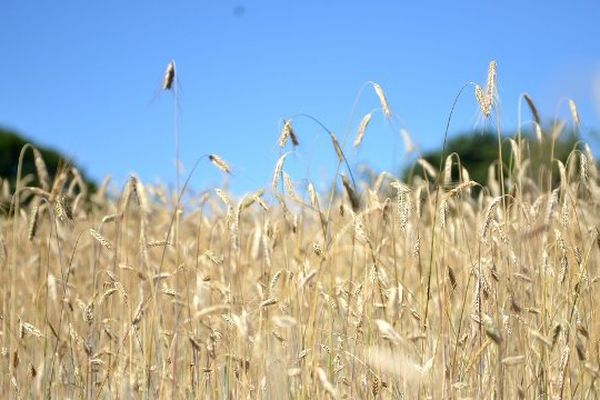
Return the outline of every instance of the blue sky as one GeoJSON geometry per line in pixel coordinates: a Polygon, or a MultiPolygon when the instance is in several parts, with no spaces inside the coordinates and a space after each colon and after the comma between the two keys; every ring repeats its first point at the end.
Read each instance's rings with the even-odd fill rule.
{"type": "MultiPolygon", "coordinates": [[[[349,126],[351,131],[346,150],[354,167],[367,162],[378,170],[396,170],[405,158],[398,127],[407,129],[421,149],[428,150],[441,146],[445,122],[455,94],[466,81],[485,82],[488,61],[498,60],[501,125],[511,130],[516,126],[519,94],[529,92],[544,117],[569,116],[566,98],[573,98],[579,107],[584,133],[600,126],[600,27],[600,1],[436,1],[268,1],[264,0],[178,1],[49,1],[4,0],[0,5],[0,42],[2,90],[0,97],[0,125],[20,131],[41,144],[53,146],[69,154],[96,180],[110,174],[118,184],[134,171],[146,181],[173,183],[175,174],[174,113],[173,96],[159,91],[164,69],[169,60],[176,60],[180,85],[180,128],[182,163],[188,169],[202,154],[217,153],[232,165],[235,173],[226,182],[236,193],[269,185],[279,150],[276,145],[282,119],[303,112],[317,117],[343,140],[349,126]],[[359,152],[350,147],[361,116],[379,106],[373,90],[364,90],[352,115],[356,95],[368,80],[380,83],[399,122],[392,125],[377,111],[359,152]]],[[[332,178],[336,157],[325,134],[305,118],[294,120],[301,144],[285,167],[299,184],[308,177],[320,183],[332,178]]],[[[484,126],[470,89],[459,102],[450,133],[484,126]]],[[[191,180],[196,190],[223,183],[223,175],[205,160],[191,180]]]]}

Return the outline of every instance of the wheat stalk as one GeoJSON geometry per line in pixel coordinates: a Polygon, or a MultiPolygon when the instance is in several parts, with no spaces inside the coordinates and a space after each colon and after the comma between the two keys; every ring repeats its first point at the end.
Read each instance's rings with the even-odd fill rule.
{"type": "Polygon", "coordinates": [[[280,134],[278,143],[280,148],[284,148],[287,143],[288,139],[291,139],[293,145],[298,147],[299,142],[294,130],[292,124],[291,120],[285,120],[284,125],[280,134]]]}
{"type": "Polygon", "coordinates": [[[90,235],[104,247],[109,250],[113,247],[112,246],[110,242],[103,236],[100,233],[93,229],[89,229],[89,231],[90,235]]]}
{"type": "Polygon", "coordinates": [[[28,238],[31,242],[34,238],[37,230],[38,224],[39,211],[39,207],[37,204],[32,207],[29,223],[28,234],[28,238]]]}
{"type": "Polygon", "coordinates": [[[171,60],[168,64],[165,71],[162,86],[163,90],[171,90],[175,79],[175,64],[173,60],[171,60]]]}
{"type": "Polygon", "coordinates": [[[497,65],[496,61],[492,61],[489,63],[488,70],[487,81],[485,91],[478,85],[475,85],[475,95],[476,99],[479,104],[481,111],[485,118],[489,117],[494,106],[494,100],[496,96],[497,91],[496,87],[497,83],[496,81],[497,73],[497,65]]]}
{"type": "Polygon", "coordinates": [[[364,136],[366,129],[370,122],[372,117],[372,113],[367,113],[362,119],[360,123],[358,131],[355,139],[353,145],[355,148],[360,146],[364,137],[364,136]]]}
{"type": "Polygon", "coordinates": [[[541,119],[538,111],[531,97],[526,93],[523,95],[534,118],[534,120],[540,127],[541,125],[541,119]]]}
{"type": "Polygon", "coordinates": [[[381,86],[377,83],[372,83],[373,88],[380,102],[381,107],[386,118],[391,118],[392,114],[392,112],[389,106],[389,104],[381,86]]]}
{"type": "Polygon", "coordinates": [[[209,156],[209,160],[220,170],[225,173],[229,174],[231,173],[231,169],[230,167],[222,158],[215,154],[210,154],[209,156]]]}
{"type": "Polygon", "coordinates": [[[285,153],[279,157],[275,166],[272,182],[272,188],[273,192],[277,192],[277,187],[279,183],[279,180],[282,174],[283,167],[285,159],[288,154],[289,153],[285,153]]]}
{"type": "Polygon", "coordinates": [[[578,128],[580,124],[580,119],[578,111],[575,103],[574,100],[570,99],[568,100],[569,108],[574,123],[578,128]]]}

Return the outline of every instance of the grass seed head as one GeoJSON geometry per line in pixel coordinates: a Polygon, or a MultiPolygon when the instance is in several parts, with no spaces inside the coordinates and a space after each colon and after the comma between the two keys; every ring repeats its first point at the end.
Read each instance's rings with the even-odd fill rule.
{"type": "Polygon", "coordinates": [[[575,126],[579,127],[580,123],[580,119],[576,104],[573,99],[569,99],[568,101],[570,113],[571,113],[572,119],[575,126]]]}
{"type": "Polygon", "coordinates": [[[539,112],[532,99],[526,92],[523,96],[526,101],[529,108],[536,123],[541,126],[541,120],[539,112]]]}
{"type": "Polygon", "coordinates": [[[171,90],[173,86],[173,84],[175,80],[175,64],[173,60],[168,63],[168,64],[164,74],[163,83],[162,88],[163,86],[163,90],[171,90]]]}
{"type": "Polygon", "coordinates": [[[298,146],[299,142],[296,134],[292,125],[291,120],[285,120],[284,125],[280,134],[279,141],[279,148],[284,148],[288,141],[288,139],[291,140],[294,146],[298,146]]]}
{"type": "Polygon", "coordinates": [[[373,83],[373,88],[380,102],[381,107],[386,118],[390,119],[392,115],[392,112],[389,106],[389,104],[381,86],[377,83],[373,83]]]}
{"type": "Polygon", "coordinates": [[[483,115],[487,118],[490,116],[491,110],[487,97],[484,93],[482,89],[479,85],[475,85],[475,96],[478,103],[480,107],[480,109],[483,115]]]}
{"type": "Polygon", "coordinates": [[[113,247],[112,246],[110,242],[103,236],[100,233],[93,229],[89,230],[91,236],[97,241],[104,247],[109,250],[113,247]]]}
{"type": "Polygon", "coordinates": [[[211,154],[210,156],[209,154],[209,160],[220,170],[225,173],[229,174],[231,173],[231,169],[230,167],[222,158],[215,154],[211,154]]]}
{"type": "Polygon", "coordinates": [[[39,207],[36,203],[32,208],[30,217],[28,233],[28,237],[29,241],[33,240],[37,231],[39,212],[39,207]]]}
{"type": "Polygon", "coordinates": [[[367,127],[370,122],[372,117],[372,113],[369,113],[365,115],[361,121],[356,137],[353,144],[353,147],[358,148],[361,144],[367,127]]]}

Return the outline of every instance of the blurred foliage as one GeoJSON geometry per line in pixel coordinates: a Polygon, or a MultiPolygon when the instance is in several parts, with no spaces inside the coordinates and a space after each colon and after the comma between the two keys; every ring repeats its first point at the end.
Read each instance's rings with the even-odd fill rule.
{"type": "MultiPolygon", "coordinates": [[[[558,124],[553,124],[543,131],[541,143],[539,137],[530,132],[521,132],[521,138],[522,142],[521,147],[523,160],[528,160],[528,176],[544,187],[548,187],[548,172],[552,167],[552,186],[557,185],[559,177],[556,163],[551,160],[559,160],[566,164],[567,159],[573,150],[577,148],[579,139],[575,132],[565,130],[558,124]]],[[[442,149],[423,153],[422,158],[432,165],[437,171],[440,166],[440,161],[443,170],[445,160],[450,154],[457,153],[461,164],[468,172],[470,179],[484,185],[488,183],[489,170],[491,165],[497,165],[499,152],[497,132],[490,131],[484,132],[468,132],[459,134],[448,139],[447,146],[442,155],[442,149]]],[[[508,177],[508,170],[515,162],[509,139],[517,140],[517,134],[501,134],[502,154],[504,166],[504,175],[508,177]]],[[[402,177],[404,181],[411,182],[415,176],[425,176],[421,165],[416,163],[403,170],[402,177]]],[[[452,172],[452,182],[459,182],[458,168],[454,166],[452,172]]]]}
{"type": "MultiPolygon", "coordinates": [[[[89,190],[95,191],[97,185],[87,177],[81,169],[74,165],[63,155],[55,150],[38,145],[28,140],[16,132],[6,129],[0,128],[0,177],[4,180],[8,181],[11,191],[13,192],[16,182],[19,158],[22,149],[28,142],[40,151],[47,168],[51,181],[53,181],[56,174],[60,169],[70,165],[78,169],[89,190]]],[[[33,155],[31,151],[27,151],[24,156],[21,175],[22,177],[31,176],[33,180],[30,184],[35,186],[39,186],[39,182],[37,174],[33,155]]]]}

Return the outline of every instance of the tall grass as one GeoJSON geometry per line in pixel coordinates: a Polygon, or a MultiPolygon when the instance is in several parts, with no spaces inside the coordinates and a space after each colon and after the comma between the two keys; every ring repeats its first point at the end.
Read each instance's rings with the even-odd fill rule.
{"type": "MultiPolygon", "coordinates": [[[[39,154],[24,147],[22,157],[35,156],[41,187],[28,187],[20,177],[14,194],[5,184],[1,200],[13,206],[0,218],[1,388],[8,398],[234,398],[363,398],[508,398],[597,398],[600,373],[598,342],[600,333],[594,309],[600,299],[597,292],[600,239],[598,205],[600,194],[596,164],[587,145],[574,150],[566,164],[554,159],[561,176],[555,188],[547,175],[532,173],[526,139],[511,140],[511,165],[498,165],[487,182],[473,182],[455,154],[444,158],[437,169],[427,163],[426,174],[409,185],[384,172],[371,186],[342,177],[345,195],[331,195],[325,204],[311,182],[303,191],[285,170],[285,152],[276,164],[272,187],[236,199],[221,188],[182,200],[187,183],[174,195],[161,186],[147,186],[133,177],[120,192],[111,193],[106,182],[95,194],[88,195],[76,169],[65,169],[50,183],[39,154]],[[470,190],[482,186],[476,198],[470,190]]],[[[476,89],[485,116],[491,116],[495,91],[476,89]]],[[[280,146],[300,144],[291,120],[285,121],[280,146]]],[[[380,86],[373,84],[387,118],[394,117],[380,86]]],[[[340,166],[345,162],[343,146],[329,131],[340,166]]],[[[369,114],[360,125],[356,146],[367,139],[369,114]]],[[[226,174],[231,169],[220,157],[213,155],[208,159],[226,174]]],[[[556,141],[561,132],[543,133],[543,140],[556,141]]],[[[580,124],[574,103],[569,106],[580,124]]]]}

